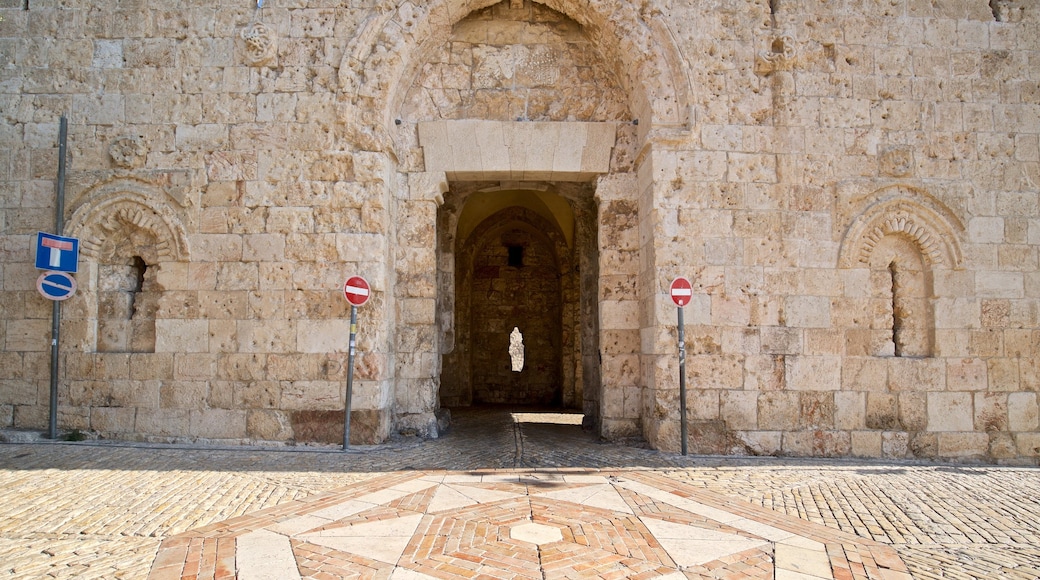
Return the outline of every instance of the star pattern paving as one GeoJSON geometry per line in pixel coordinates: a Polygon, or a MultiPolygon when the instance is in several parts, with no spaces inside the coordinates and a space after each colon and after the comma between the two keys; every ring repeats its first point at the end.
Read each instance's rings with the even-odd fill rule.
{"type": "Polygon", "coordinates": [[[887,546],[675,482],[649,472],[560,472],[491,471],[471,473],[437,472],[396,473],[175,536],[164,540],[149,575],[150,580],[228,578],[281,580],[351,578],[422,580],[433,578],[621,578],[677,580],[681,578],[773,578],[793,580],[875,578],[911,578],[900,558],[887,546]]]}

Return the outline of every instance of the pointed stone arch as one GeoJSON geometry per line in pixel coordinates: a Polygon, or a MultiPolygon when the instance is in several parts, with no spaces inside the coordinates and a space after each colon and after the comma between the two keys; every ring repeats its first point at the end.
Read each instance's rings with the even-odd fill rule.
{"type": "Polygon", "coordinates": [[[931,268],[960,269],[962,262],[962,253],[959,241],[959,234],[965,227],[949,208],[926,192],[902,186],[895,186],[877,192],[871,196],[865,208],[853,219],[842,240],[838,264],[840,268],[851,268],[862,267],[870,263],[871,255],[878,244],[886,235],[897,235],[909,240],[921,253],[925,266],[931,268]]]}
{"type": "MultiPolygon", "coordinates": [[[[427,52],[447,40],[454,24],[472,12],[497,4],[500,0],[438,0],[420,5],[407,0],[393,9],[372,18],[365,24],[348,47],[339,68],[339,88],[348,99],[342,115],[350,138],[359,149],[387,152],[401,159],[390,136],[393,118],[427,52]]],[[[630,109],[645,127],[686,127],[689,122],[690,83],[681,54],[665,24],[648,13],[644,15],[636,3],[593,0],[578,3],[573,0],[534,0],[571,18],[587,30],[608,62],[619,74],[619,79],[630,98],[630,109]]]]}

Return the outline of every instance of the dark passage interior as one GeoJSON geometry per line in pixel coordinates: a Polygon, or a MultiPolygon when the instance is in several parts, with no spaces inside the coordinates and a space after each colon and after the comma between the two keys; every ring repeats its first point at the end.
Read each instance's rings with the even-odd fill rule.
{"type": "MultiPolygon", "coordinates": [[[[453,282],[444,294],[454,299],[443,310],[453,312],[453,344],[442,360],[440,402],[443,407],[460,407],[472,405],[545,406],[582,410],[584,404],[582,357],[584,336],[581,318],[582,285],[573,201],[546,190],[503,190],[499,188],[475,189],[447,196],[440,217],[442,255],[450,255],[454,270],[447,272],[453,282]]],[[[594,326],[584,334],[594,335],[594,326]]]]}
{"type": "Polygon", "coordinates": [[[517,215],[515,220],[503,220],[501,227],[489,227],[476,243],[473,252],[470,313],[470,336],[473,346],[471,365],[474,404],[491,403],[558,405],[562,400],[560,373],[561,363],[560,274],[557,258],[546,235],[517,215]]]}

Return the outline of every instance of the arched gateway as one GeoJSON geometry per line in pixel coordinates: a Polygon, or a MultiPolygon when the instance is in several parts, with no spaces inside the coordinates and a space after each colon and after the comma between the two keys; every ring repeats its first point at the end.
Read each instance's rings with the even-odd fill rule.
{"type": "Polygon", "coordinates": [[[638,232],[652,218],[652,187],[637,175],[653,158],[653,138],[663,131],[684,131],[688,111],[685,75],[664,27],[647,23],[628,3],[514,2],[439,2],[420,7],[407,4],[369,23],[353,44],[340,69],[341,88],[351,98],[343,113],[358,148],[370,150],[391,176],[375,185],[385,187],[397,212],[394,299],[397,303],[393,360],[394,428],[436,434],[436,408],[474,403],[555,404],[584,411],[587,423],[609,437],[642,433],[640,338],[644,311],[656,292],[640,290],[639,280],[652,262],[653,248],[640,248],[638,232]],[[510,338],[515,328],[524,339],[524,369],[511,371],[510,338]]]}

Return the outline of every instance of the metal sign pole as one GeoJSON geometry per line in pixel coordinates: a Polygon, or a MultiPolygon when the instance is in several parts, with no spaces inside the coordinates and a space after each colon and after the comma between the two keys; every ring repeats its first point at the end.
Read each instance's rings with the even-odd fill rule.
{"type": "MultiPolygon", "coordinates": [[[[58,381],[61,308],[61,301],[54,301],[52,307],[52,327],[49,413],[48,436],[51,440],[57,438],[58,381]]],[[[61,235],[64,223],[64,198],[67,149],[67,119],[63,114],[60,119],[59,132],[59,146],[58,169],[56,188],[56,196],[55,231],[56,235],[61,235]]]]}
{"type": "Polygon", "coordinates": [[[352,385],[355,351],[356,353],[357,311],[357,306],[352,304],[351,308],[348,362],[345,401],[344,436],[343,441],[343,450],[349,449],[351,410],[352,385]]]}
{"type": "Polygon", "coordinates": [[[687,446],[688,434],[686,405],[686,378],[685,361],[686,357],[684,331],[684,320],[683,307],[678,307],[678,331],[679,353],[680,392],[681,436],[681,449],[683,457],[687,455],[687,446]]]}

